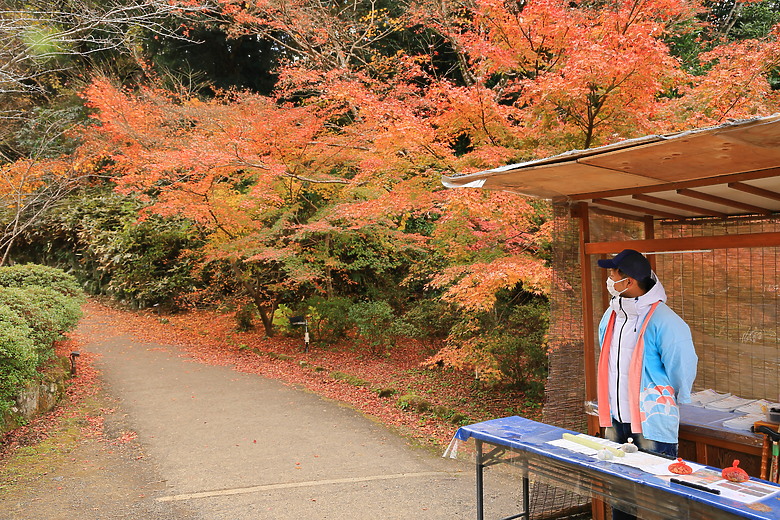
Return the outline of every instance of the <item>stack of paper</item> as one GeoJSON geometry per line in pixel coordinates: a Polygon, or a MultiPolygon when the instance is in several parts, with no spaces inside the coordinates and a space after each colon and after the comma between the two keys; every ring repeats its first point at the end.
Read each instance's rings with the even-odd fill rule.
{"type": "Polygon", "coordinates": [[[691,393],[691,405],[702,407],[712,402],[720,400],[731,396],[731,393],[719,393],[712,389],[707,389],[702,391],[691,393]]]}
{"type": "Polygon", "coordinates": [[[716,400],[704,405],[705,408],[731,412],[740,407],[747,405],[757,400],[753,399],[747,399],[732,395],[723,399],[716,400]]]}
{"type": "Polygon", "coordinates": [[[746,431],[750,431],[755,422],[765,420],[765,414],[748,414],[729,419],[722,423],[725,427],[736,430],[746,431]]]}
{"type": "Polygon", "coordinates": [[[776,403],[769,401],[765,399],[760,399],[751,403],[741,406],[735,409],[736,412],[741,412],[749,414],[758,415],[765,415],[767,410],[771,408],[780,408],[780,403],[776,403]]]}

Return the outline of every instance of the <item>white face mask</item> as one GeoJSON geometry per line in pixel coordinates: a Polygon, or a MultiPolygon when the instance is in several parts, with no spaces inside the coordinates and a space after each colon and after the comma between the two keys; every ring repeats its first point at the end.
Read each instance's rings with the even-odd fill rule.
{"type": "Polygon", "coordinates": [[[621,291],[617,291],[614,286],[618,283],[628,279],[629,278],[624,278],[620,280],[615,281],[608,277],[606,283],[607,290],[611,296],[615,297],[619,297],[624,291],[628,289],[628,286],[621,291]]]}

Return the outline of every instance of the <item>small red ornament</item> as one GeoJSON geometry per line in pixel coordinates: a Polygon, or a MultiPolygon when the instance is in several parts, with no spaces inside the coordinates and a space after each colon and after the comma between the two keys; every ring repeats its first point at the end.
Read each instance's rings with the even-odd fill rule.
{"type": "Polygon", "coordinates": [[[732,482],[744,482],[749,480],[749,475],[745,471],[740,468],[738,468],[739,460],[735,459],[731,468],[724,468],[722,471],[722,476],[723,478],[732,482]]]}
{"type": "Polygon", "coordinates": [[[670,464],[668,468],[670,472],[677,474],[683,475],[692,473],[692,468],[688,465],[680,458],[678,457],[677,462],[670,464]]]}

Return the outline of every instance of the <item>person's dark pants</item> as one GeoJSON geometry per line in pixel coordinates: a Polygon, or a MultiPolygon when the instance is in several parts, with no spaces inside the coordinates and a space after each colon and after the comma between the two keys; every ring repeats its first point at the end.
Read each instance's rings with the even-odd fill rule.
{"type": "MultiPolygon", "coordinates": [[[[678,443],[666,443],[645,439],[641,433],[631,433],[631,423],[622,423],[618,422],[613,419],[613,426],[605,429],[605,437],[610,440],[621,444],[627,442],[628,438],[632,438],[633,443],[638,447],[640,451],[670,457],[677,457],[678,443]]],[[[634,520],[637,518],[635,515],[613,508],[612,513],[613,520],[634,520]]]]}

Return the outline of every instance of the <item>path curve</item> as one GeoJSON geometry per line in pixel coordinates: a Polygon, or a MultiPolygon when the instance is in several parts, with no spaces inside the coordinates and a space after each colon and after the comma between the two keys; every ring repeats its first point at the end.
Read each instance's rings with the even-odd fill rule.
{"type": "MultiPolygon", "coordinates": [[[[102,478],[115,479],[118,499],[105,506],[110,487],[83,485],[75,491],[62,487],[75,486],[78,478],[58,477],[57,468],[37,486],[53,488],[69,506],[60,510],[64,519],[130,518],[182,520],[331,519],[375,520],[476,518],[472,464],[443,458],[429,450],[412,446],[407,439],[344,405],[261,376],[237,372],[230,367],[205,365],[194,361],[175,346],[145,342],[113,331],[110,318],[87,314],[78,328],[79,336],[90,338],[84,349],[99,355],[98,365],[109,397],[116,400],[121,427],[137,433],[137,456],[127,471],[111,476],[111,469],[129,461],[110,460],[102,478]],[[74,491],[80,499],[72,501],[74,491]]],[[[35,520],[32,512],[46,501],[43,488],[2,507],[0,518],[35,520]]],[[[511,512],[517,501],[505,482],[487,497],[488,508],[511,512]]],[[[40,518],[56,520],[51,511],[40,518]]]]}

